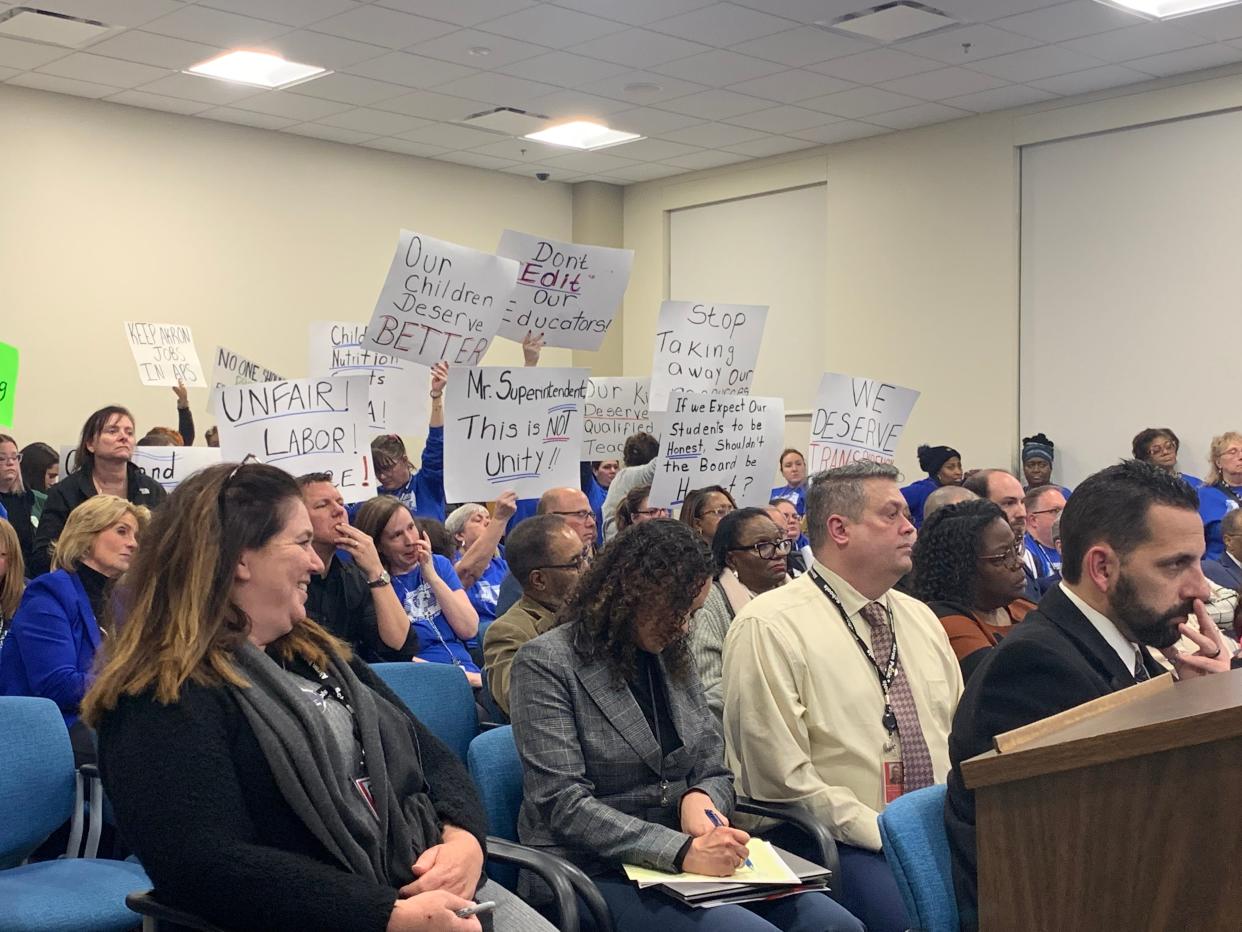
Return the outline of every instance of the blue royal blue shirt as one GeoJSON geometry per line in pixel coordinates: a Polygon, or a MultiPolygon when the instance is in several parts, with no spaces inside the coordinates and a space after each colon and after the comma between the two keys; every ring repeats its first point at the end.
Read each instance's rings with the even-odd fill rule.
{"type": "MultiPolygon", "coordinates": [[[[406,485],[393,489],[379,488],[380,494],[391,495],[402,501],[415,517],[433,518],[443,522],[446,516],[446,500],[444,486],[444,427],[430,427],[423,452],[421,467],[413,473],[406,485]]],[[[349,512],[351,521],[361,502],[349,512]]]]}
{"type": "Polygon", "coordinates": [[[477,635],[466,642],[470,648],[481,646],[487,628],[497,616],[497,604],[502,582],[509,572],[509,568],[502,551],[493,557],[478,580],[466,592],[479,617],[479,629],[477,635]]]}
{"type": "Polygon", "coordinates": [[[906,500],[910,513],[911,520],[916,528],[920,528],[923,521],[923,511],[926,498],[935,490],[941,486],[932,476],[927,478],[917,481],[900,489],[901,493],[906,500]]]}
{"type": "Polygon", "coordinates": [[[1203,485],[1198,489],[1199,501],[1199,513],[1204,525],[1206,551],[1203,559],[1218,561],[1224,552],[1224,547],[1221,532],[1221,522],[1225,514],[1239,507],[1239,501],[1242,497],[1242,486],[1232,488],[1228,491],[1216,486],[1203,485]]]}
{"type": "Polygon", "coordinates": [[[801,487],[784,486],[771,489],[770,500],[782,500],[789,501],[794,504],[799,516],[805,516],[805,489],[801,487]]]}
{"type": "MultiPolygon", "coordinates": [[[[392,585],[418,639],[417,657],[428,662],[449,663],[461,666],[468,672],[480,672],[470,657],[465,641],[458,637],[447,621],[430,585],[423,578],[421,567],[416,567],[409,572],[392,576],[392,585]]],[[[432,555],[437,574],[455,592],[463,589],[450,561],[442,555],[432,555]]]]}

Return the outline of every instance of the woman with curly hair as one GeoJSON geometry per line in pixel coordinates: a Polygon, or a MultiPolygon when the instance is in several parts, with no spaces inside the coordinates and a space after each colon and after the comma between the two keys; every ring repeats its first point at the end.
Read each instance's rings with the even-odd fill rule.
{"type": "Polygon", "coordinates": [[[913,552],[914,591],[939,617],[961,666],[964,681],[1012,626],[1022,620],[1036,605],[1022,597],[1026,585],[1022,559],[1012,529],[998,505],[986,500],[972,500],[944,507],[927,518],[913,552]]]}
{"type": "MultiPolygon", "coordinates": [[[[717,567],[700,535],[683,523],[657,520],[639,523],[619,533],[594,560],[560,611],[558,626],[521,647],[512,670],[510,701],[514,735],[524,767],[524,793],[517,826],[521,842],[568,858],[592,876],[609,906],[618,932],[648,931],[655,922],[663,932],[710,930],[753,932],[774,930],[862,930],[856,919],[826,896],[815,892],[774,901],[701,910],[688,907],[653,888],[639,889],[618,869],[626,862],[664,871],[688,871],[715,876],[730,876],[746,859],[748,835],[728,824],[735,800],[731,773],[723,764],[723,740],[704,699],[686,640],[688,619],[705,602],[717,567]]],[[[521,891],[529,903],[547,895],[524,875],[521,891]]]]}

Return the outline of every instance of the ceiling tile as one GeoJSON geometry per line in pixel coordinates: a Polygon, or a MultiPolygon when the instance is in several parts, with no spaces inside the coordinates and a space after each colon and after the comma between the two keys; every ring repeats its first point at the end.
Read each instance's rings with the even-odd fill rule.
{"type": "Polygon", "coordinates": [[[437,159],[463,165],[494,170],[510,167],[515,164],[513,161],[494,157],[472,151],[460,151],[446,153],[437,157],[437,159]]]}
{"type": "Polygon", "coordinates": [[[644,106],[659,104],[664,101],[707,89],[704,85],[647,71],[631,71],[586,85],[582,89],[591,93],[644,106]],[[626,90],[630,85],[643,85],[641,90],[626,90]]]}
{"type": "Polygon", "coordinates": [[[634,160],[629,159],[613,154],[614,149],[619,152],[625,147],[621,146],[605,151],[587,152],[575,152],[546,160],[548,164],[560,168],[583,172],[604,172],[623,168],[633,164],[634,160]]]}
{"type": "Polygon", "coordinates": [[[874,87],[861,87],[803,101],[802,106],[846,118],[856,118],[918,104],[920,101],[911,97],[874,87]]]}
{"type": "Polygon", "coordinates": [[[122,88],[131,88],[157,79],[167,74],[167,69],[159,68],[83,52],[77,52],[44,65],[38,69],[41,73],[53,74],[63,77],[122,88]]]}
{"type": "Polygon", "coordinates": [[[407,87],[345,73],[334,73],[297,85],[289,90],[294,93],[322,99],[358,105],[366,105],[394,97],[401,96],[410,92],[407,87]]]}
{"type": "Polygon", "coordinates": [[[573,90],[560,90],[531,101],[531,109],[535,112],[553,118],[563,118],[573,116],[586,116],[601,118],[628,108],[630,104],[612,99],[573,90]]]}
{"type": "Polygon", "coordinates": [[[298,121],[251,111],[225,107],[217,107],[198,114],[198,116],[211,119],[266,129],[279,129],[292,125],[298,121]]]}
{"type": "Polygon", "coordinates": [[[941,101],[948,105],[976,112],[986,112],[1011,108],[1054,98],[1055,94],[1025,85],[1011,84],[992,89],[941,101]]]}
{"type": "Polygon", "coordinates": [[[499,137],[496,141],[490,142],[484,145],[473,147],[471,151],[513,162],[527,162],[531,164],[542,164],[544,160],[567,154],[567,147],[549,145],[526,139],[511,137],[499,137]]]}
{"type": "Polygon", "coordinates": [[[847,56],[810,66],[807,70],[860,84],[873,84],[943,67],[941,62],[894,49],[881,48],[847,56]]]}
{"type": "Polygon", "coordinates": [[[357,64],[386,54],[389,50],[380,46],[307,30],[296,30],[263,43],[263,47],[276,51],[289,60],[316,65],[334,70],[341,70],[357,64]]]}
{"type": "Polygon", "coordinates": [[[294,27],[301,27],[335,15],[355,6],[354,0],[199,0],[200,5],[230,12],[256,17],[261,19],[294,27]]]}
{"type": "MultiPolygon", "coordinates": [[[[1242,50],[1219,42],[1127,61],[1128,66],[1153,75],[1164,76],[1179,74],[1236,63],[1242,60],[1242,50]]],[[[46,67],[55,67],[55,63],[46,67]]]]}
{"type": "Polygon", "coordinates": [[[702,119],[651,108],[636,108],[613,114],[609,121],[613,127],[647,136],[664,136],[667,132],[705,123],[702,119]]]}
{"type": "Polygon", "coordinates": [[[340,143],[355,145],[373,137],[375,135],[316,123],[302,123],[286,128],[284,132],[317,138],[340,143]]]}
{"type": "Polygon", "coordinates": [[[145,25],[144,31],[227,48],[258,44],[290,30],[288,26],[223,11],[214,10],[204,7],[187,5],[169,14],[151,21],[145,25]]]}
{"type": "Polygon", "coordinates": [[[874,44],[863,40],[834,33],[812,26],[802,26],[797,28],[746,42],[733,46],[734,50],[792,67],[800,67],[872,49],[874,44]]]}
{"type": "Polygon", "coordinates": [[[715,148],[737,144],[761,138],[767,134],[753,130],[721,123],[706,123],[701,125],[662,133],[662,138],[690,145],[708,148],[715,148]]]}
{"type": "Polygon", "coordinates": [[[535,0],[376,0],[377,5],[408,13],[417,14],[462,26],[473,26],[483,21],[534,5],[535,0]]]}
{"type": "Polygon", "coordinates": [[[1177,25],[1184,30],[1213,40],[1221,41],[1242,37],[1242,6],[1235,6],[1201,13],[1179,19],[1177,25]]]}
{"type": "Polygon", "coordinates": [[[0,37],[0,66],[10,67],[20,70],[32,69],[57,59],[71,54],[72,50],[24,41],[0,37]]]}
{"type": "Polygon", "coordinates": [[[1075,0],[1067,3],[1060,3],[1026,13],[997,20],[992,24],[997,27],[1049,43],[1058,42],[1132,25],[1139,20],[1137,16],[1092,0],[1075,0]]]}
{"type": "Polygon", "coordinates": [[[494,133],[450,123],[431,123],[408,132],[399,134],[399,138],[410,141],[442,146],[453,149],[467,149],[479,147],[504,138],[501,134],[494,133]]]}
{"type": "Polygon", "coordinates": [[[655,161],[661,161],[671,157],[688,154],[697,151],[696,147],[680,143],[656,139],[644,139],[625,144],[624,153],[626,157],[644,162],[655,161]]]}
{"type": "Polygon", "coordinates": [[[1026,12],[1054,4],[1057,0],[936,0],[934,6],[956,19],[966,22],[983,22],[1026,12]]]}
{"type": "Polygon", "coordinates": [[[338,103],[295,94],[287,91],[265,91],[235,104],[234,108],[291,119],[299,122],[319,119],[346,109],[345,105],[338,103]]]}
{"type": "Polygon", "coordinates": [[[556,86],[513,77],[495,72],[479,72],[473,75],[436,85],[435,92],[487,102],[499,106],[509,106],[530,110],[530,101],[556,91],[556,86]]]}
{"type": "Polygon", "coordinates": [[[913,106],[875,115],[869,118],[874,123],[894,129],[905,129],[942,122],[973,115],[969,112],[938,103],[926,102],[913,106]]]}
{"type": "Polygon", "coordinates": [[[640,69],[649,67],[693,55],[708,50],[708,46],[645,29],[633,28],[605,36],[574,46],[572,52],[640,69]]]}
{"type": "Polygon", "coordinates": [[[426,158],[430,158],[448,151],[445,147],[413,142],[397,138],[381,138],[360,144],[365,147],[403,154],[426,158]]]}
{"type": "Polygon", "coordinates": [[[434,20],[376,6],[355,6],[350,10],[337,16],[315,23],[313,31],[391,48],[402,48],[453,32],[454,26],[434,20]]]}
{"type": "Polygon", "coordinates": [[[415,88],[424,88],[473,74],[476,70],[454,63],[404,52],[392,52],[351,66],[346,69],[349,73],[415,88]]]}
{"type": "Polygon", "coordinates": [[[762,77],[786,70],[781,65],[722,49],[708,51],[651,68],[658,73],[717,87],[762,77]]]}
{"type": "Polygon", "coordinates": [[[825,144],[830,144],[890,132],[887,128],[864,122],[846,120],[789,134],[795,137],[814,142],[825,144]]]}
{"type": "Polygon", "coordinates": [[[657,163],[645,163],[631,166],[609,173],[609,176],[626,183],[633,183],[669,177],[686,172],[688,169],[657,163]]]}
{"type": "Polygon", "coordinates": [[[618,32],[626,28],[620,23],[572,10],[546,5],[531,7],[479,24],[481,30],[554,48],[562,48],[588,41],[613,32],[618,32]]]}
{"type": "Polygon", "coordinates": [[[11,79],[7,83],[9,84],[68,95],[92,98],[99,98],[114,94],[121,89],[113,87],[37,72],[27,72],[11,79]]]}
{"type": "Polygon", "coordinates": [[[200,76],[176,73],[142,86],[141,90],[145,92],[216,105],[226,105],[263,92],[258,89],[200,76]]]}
{"type": "Polygon", "coordinates": [[[390,136],[410,131],[429,122],[420,118],[368,108],[355,108],[325,117],[317,122],[331,126],[350,130],[371,136],[380,135],[390,136]]]}
{"type": "Polygon", "coordinates": [[[622,2],[615,0],[556,0],[558,6],[570,8],[632,25],[641,25],[707,6],[713,0],[626,0],[622,2]]]}
{"type": "Polygon", "coordinates": [[[1158,22],[1147,22],[1117,30],[1063,42],[1065,48],[1108,62],[1122,62],[1204,44],[1202,37],[1183,31],[1168,23],[1158,22]]]}
{"type": "Polygon", "coordinates": [[[1094,67],[1100,64],[1099,60],[1059,45],[1048,45],[1000,56],[973,64],[973,69],[1018,83],[1026,82],[1094,67]]]}
{"type": "Polygon", "coordinates": [[[790,152],[813,147],[814,143],[806,140],[802,140],[786,136],[769,136],[733,146],[725,147],[725,151],[733,152],[759,158],[790,152]]]}
{"type": "Polygon", "coordinates": [[[115,58],[164,68],[181,70],[220,54],[221,48],[136,30],[129,30],[90,46],[90,52],[115,58]]]}
{"type": "Polygon", "coordinates": [[[708,119],[720,119],[771,107],[771,102],[721,89],[711,89],[662,103],[660,108],[708,119]]]}
{"type": "Polygon", "coordinates": [[[1071,95],[1136,83],[1150,80],[1150,75],[1118,65],[1107,65],[1066,74],[1054,75],[1048,78],[1031,81],[1032,86],[1060,95],[1071,95]]]}
{"type": "Polygon", "coordinates": [[[131,28],[180,9],[183,4],[174,0],[45,0],[41,2],[25,4],[41,9],[50,10],[67,15],[91,19],[116,27],[126,27],[131,28]]]}
{"type": "Polygon", "coordinates": [[[453,62],[474,69],[484,68],[495,69],[516,61],[542,54],[549,50],[541,46],[471,29],[464,29],[412,46],[408,50],[437,59],[453,62]],[[487,55],[472,55],[471,49],[488,49],[487,55]]]}
{"type": "Polygon", "coordinates": [[[841,79],[819,74],[806,70],[795,69],[752,80],[730,85],[729,90],[779,102],[791,103],[808,98],[832,93],[852,87],[851,83],[841,79]]]}
{"type": "Polygon", "coordinates": [[[821,112],[789,105],[782,105],[742,115],[728,119],[730,123],[772,133],[785,133],[795,130],[804,129],[831,122],[836,118],[821,112]]]}
{"type": "Polygon", "coordinates": [[[999,78],[963,68],[949,67],[883,83],[878,87],[926,100],[939,100],[984,91],[1003,86],[1006,82],[999,78]]]}
{"type": "Polygon", "coordinates": [[[971,65],[982,59],[1030,48],[1040,45],[1037,40],[1011,33],[985,25],[972,25],[935,33],[931,35],[901,43],[900,49],[913,54],[935,59],[951,65],[971,65]],[[968,50],[962,47],[968,44],[968,50]]]}
{"type": "Polygon", "coordinates": [[[499,69],[507,74],[534,81],[570,88],[578,87],[591,82],[604,79],[629,70],[625,66],[563,51],[554,51],[506,65],[499,69]]]}
{"type": "Polygon", "coordinates": [[[129,106],[144,108],[189,115],[197,113],[209,108],[210,104],[149,93],[138,90],[126,90],[105,98],[108,101],[129,106]]]}
{"type": "Polygon", "coordinates": [[[534,175],[538,172],[545,172],[551,177],[547,180],[561,183],[572,182],[581,176],[576,173],[567,171],[548,165],[540,163],[516,162],[500,170],[503,172],[520,176],[534,183],[534,175]]]}
{"type": "Polygon", "coordinates": [[[792,22],[788,20],[732,3],[719,2],[649,24],[649,29],[718,47],[732,46],[742,42],[790,29],[792,22]]]}
{"type": "Polygon", "coordinates": [[[747,160],[746,156],[737,153],[721,151],[704,151],[697,153],[676,157],[667,161],[667,164],[694,170],[700,170],[728,165],[747,160]]]}
{"type": "Polygon", "coordinates": [[[431,120],[454,121],[463,119],[473,114],[490,108],[487,103],[426,91],[419,91],[380,102],[375,108],[425,118],[431,120]]]}

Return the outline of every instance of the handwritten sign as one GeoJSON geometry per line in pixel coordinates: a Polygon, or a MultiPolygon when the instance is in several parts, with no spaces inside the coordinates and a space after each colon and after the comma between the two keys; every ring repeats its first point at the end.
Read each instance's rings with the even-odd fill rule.
{"type": "Polygon", "coordinates": [[[378,299],[363,342],[365,347],[430,367],[442,360],[458,366],[477,366],[500,325],[501,317],[516,286],[518,262],[402,229],[391,267],[378,299]]]}
{"type": "Polygon", "coordinates": [[[126,321],[124,327],[143,384],[155,386],[176,386],[179,381],[190,387],[205,387],[207,382],[195,348],[190,327],[183,325],[126,321]]]}
{"type": "Polygon", "coordinates": [[[156,480],[167,492],[171,492],[182,481],[201,469],[223,462],[220,448],[200,447],[152,446],[135,448],[131,460],[142,472],[156,480]]]}
{"type": "Polygon", "coordinates": [[[749,395],[768,310],[766,306],[735,305],[664,301],[659,313],[651,381],[650,408],[653,412],[667,410],[671,393],[676,390],[694,393],[749,395]]]}
{"type": "Polygon", "coordinates": [[[520,498],[537,497],[549,488],[561,486],[577,487],[580,480],[578,452],[583,440],[583,410],[590,370],[577,368],[524,368],[486,367],[450,369],[446,394],[445,461],[454,465],[445,476],[445,490],[448,501],[489,501],[501,491],[513,488],[520,498]]]}
{"type": "Polygon", "coordinates": [[[633,250],[561,242],[511,230],[504,230],[496,254],[518,261],[520,269],[515,290],[503,315],[499,332],[501,336],[520,342],[528,332],[544,333],[546,346],[598,350],[610,327],[629,281],[634,255],[633,250]]]}
{"type": "Polygon", "coordinates": [[[19,368],[19,350],[14,346],[4,343],[0,343],[0,425],[12,427],[14,420],[15,398],[18,372],[19,368]]]}
{"type": "Polygon", "coordinates": [[[218,390],[228,386],[276,381],[284,381],[285,377],[222,346],[217,346],[216,350],[212,376],[213,386],[208,405],[209,412],[215,416],[217,410],[218,390]]]}
{"type": "Polygon", "coordinates": [[[320,321],[311,323],[309,332],[308,372],[311,377],[344,377],[365,375],[367,379],[370,427],[371,433],[392,433],[420,437],[426,434],[430,416],[430,370],[423,366],[405,363],[393,356],[374,352],[362,346],[367,325],[358,322],[336,321],[320,321]]]}
{"type": "Polygon", "coordinates": [[[240,461],[249,455],[296,475],[312,472],[331,472],[345,502],[363,501],[375,495],[377,486],[370,457],[366,378],[317,378],[226,387],[219,392],[219,445],[225,461],[240,461]]]}
{"type": "Polygon", "coordinates": [[[695,393],[675,393],[670,402],[670,410],[653,415],[662,440],[649,499],[651,507],[679,507],[689,491],[711,485],[720,485],[732,494],[738,506],[763,507],[768,503],[772,477],[778,469],[784,430],[783,399],[695,393]]]}
{"type": "Polygon", "coordinates": [[[864,459],[891,463],[902,431],[919,396],[919,391],[872,379],[826,372],[821,378],[812,419],[808,456],[808,474],[864,459]]]}
{"type": "Polygon", "coordinates": [[[584,434],[581,459],[585,461],[621,459],[626,438],[640,431],[655,433],[648,405],[650,379],[630,377],[590,378],[584,408],[584,434]]]}

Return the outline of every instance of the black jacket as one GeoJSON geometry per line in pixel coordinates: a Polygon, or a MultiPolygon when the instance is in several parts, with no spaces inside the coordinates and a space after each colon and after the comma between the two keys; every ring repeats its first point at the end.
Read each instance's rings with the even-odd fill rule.
{"type": "MultiPolygon", "coordinates": [[[[974,914],[977,898],[977,870],[974,793],[962,781],[961,762],[993,749],[993,737],[1135,684],[1133,673],[1058,585],[1049,591],[1031,613],[990,652],[968,681],[954,717],[949,746],[952,769],[949,776],[945,818],[952,856],[954,884],[964,929],[975,928],[965,918],[974,914]]],[[[1152,677],[1165,674],[1166,670],[1144,651],[1145,666],[1152,677]]]]}
{"type": "MultiPolygon", "coordinates": [[[[50,571],[51,547],[59,537],[72,510],[97,493],[93,482],[91,464],[85,464],[48,489],[48,495],[34,540],[34,550],[27,573],[32,577],[50,571]]],[[[130,462],[127,466],[128,484],[126,498],[134,504],[154,508],[163,502],[167,494],[159,483],[147,476],[130,462]]]]}
{"type": "Polygon", "coordinates": [[[26,564],[26,576],[31,576],[30,565],[34,550],[35,524],[31,521],[35,503],[34,492],[29,490],[15,493],[0,493],[0,503],[8,513],[8,520],[14,528],[19,540],[23,558],[26,564]]]}
{"type": "MultiPolygon", "coordinates": [[[[113,806],[119,831],[141,860],[161,901],[197,914],[212,923],[235,932],[288,929],[303,932],[384,932],[398,891],[345,871],[286,803],[253,732],[231,693],[224,688],[187,684],[179,701],[164,707],[149,694],[123,698],[99,727],[99,761],[104,785],[113,806]]],[[[439,819],[470,831],[485,847],[486,817],[470,776],[456,755],[415,719],[422,769],[439,819]]],[[[402,703],[365,664],[355,659],[350,664],[362,682],[400,708],[402,703]]]]}

